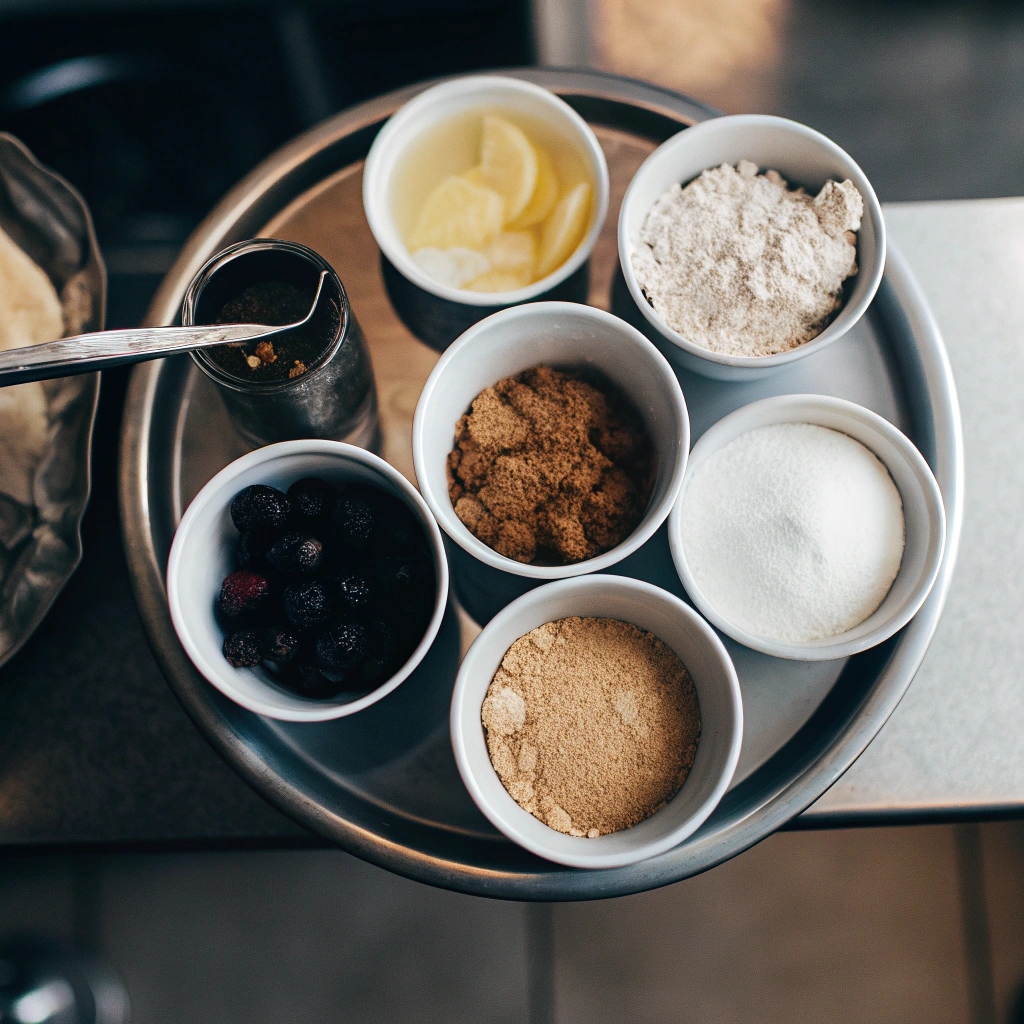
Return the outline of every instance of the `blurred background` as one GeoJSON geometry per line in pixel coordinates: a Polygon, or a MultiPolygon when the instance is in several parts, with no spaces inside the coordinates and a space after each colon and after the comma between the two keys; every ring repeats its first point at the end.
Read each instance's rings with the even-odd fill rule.
{"type": "MultiPolygon", "coordinates": [[[[1018,1022],[1024,965],[1024,827],[1007,822],[781,834],[717,870],[661,891],[599,904],[528,907],[455,896],[394,877],[336,851],[208,849],[85,851],[0,849],[0,936],[32,931],[105,956],[126,982],[137,1024],[361,1022],[770,1022],[1018,1022]]],[[[828,134],[860,161],[884,202],[1024,195],[1024,4],[1003,0],[724,0],[388,0],[287,5],[155,0],[0,0],[0,122],[82,190],[93,211],[110,274],[109,327],[136,324],[184,240],[220,196],[259,160],[298,132],[351,103],[423,78],[467,70],[537,63],[602,68],[677,89],[728,112],[771,112],[798,119],[828,134]]],[[[123,565],[115,502],[115,458],[126,374],[104,376],[94,494],[85,525],[86,559],[69,589],[92,587],[138,632],[123,565]]],[[[172,700],[146,652],[124,662],[127,684],[138,688],[138,703],[172,700]]],[[[12,662],[46,671],[41,641],[12,662]]],[[[124,728],[147,743],[142,712],[124,728]]],[[[51,615],[50,629],[62,629],[67,601],[51,615]]],[[[179,736],[198,743],[180,710],[179,736]]],[[[181,795],[201,805],[202,790],[181,795]]],[[[70,754],[67,772],[83,768],[70,754]]]]}

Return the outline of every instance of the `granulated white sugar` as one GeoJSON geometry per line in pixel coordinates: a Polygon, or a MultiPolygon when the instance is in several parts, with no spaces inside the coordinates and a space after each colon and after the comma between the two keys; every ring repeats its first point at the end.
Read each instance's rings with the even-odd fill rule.
{"type": "Polygon", "coordinates": [[[904,517],[901,497],[885,466],[863,444],[842,433],[811,424],[785,423],[750,430],[714,454],[696,470],[686,490],[682,519],[682,541],[689,569],[707,600],[725,617],[756,637],[783,642],[800,643],[837,636],[864,621],[884,600],[900,568],[904,546],[904,517]]]}
{"type": "Polygon", "coordinates": [[[855,232],[860,228],[864,200],[852,182],[828,181],[813,198],[801,189],[792,190],[774,169],[758,175],[756,164],[742,159],[735,168],[727,164],[705,171],[684,187],[675,183],[660,197],[648,213],[630,258],[637,281],[651,305],[672,329],[691,342],[713,352],[743,356],[766,356],[787,351],[817,337],[840,307],[843,281],[857,273],[855,232]]]}

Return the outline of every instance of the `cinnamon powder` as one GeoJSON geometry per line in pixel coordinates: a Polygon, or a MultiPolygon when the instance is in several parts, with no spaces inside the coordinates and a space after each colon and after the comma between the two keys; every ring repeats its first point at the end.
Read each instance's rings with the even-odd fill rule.
{"type": "Polygon", "coordinates": [[[502,380],[481,392],[457,425],[455,447],[448,459],[448,493],[457,516],[475,536],[502,555],[526,563],[568,564],[591,558],[619,544],[640,524],[650,497],[654,474],[653,449],[640,417],[616,390],[543,365],[502,380]]]}
{"type": "Polygon", "coordinates": [[[480,711],[491,761],[508,793],[526,810],[553,829],[574,836],[592,838],[634,826],[662,807],[682,786],[692,766],[702,725],[694,685],[680,658],[658,638],[632,624],[613,619],[571,617],[544,624],[517,640],[508,650],[489,687],[480,711]]]}

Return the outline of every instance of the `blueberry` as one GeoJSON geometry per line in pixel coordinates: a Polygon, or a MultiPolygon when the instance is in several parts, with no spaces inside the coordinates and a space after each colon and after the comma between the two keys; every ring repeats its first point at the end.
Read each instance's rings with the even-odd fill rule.
{"type": "Polygon", "coordinates": [[[419,642],[428,624],[434,606],[420,598],[405,601],[397,601],[387,608],[382,616],[394,632],[396,656],[405,659],[419,642]]]}
{"type": "Polygon", "coordinates": [[[266,556],[274,538],[273,532],[264,529],[256,528],[243,533],[239,541],[236,551],[236,561],[239,568],[244,569],[263,570],[266,556]]]}
{"type": "Polygon", "coordinates": [[[284,588],[283,598],[286,615],[290,623],[302,628],[318,625],[327,619],[329,612],[329,604],[325,589],[319,581],[305,581],[290,584],[284,588]]]}
{"type": "Polygon", "coordinates": [[[329,668],[344,671],[354,668],[365,659],[369,651],[369,637],[365,627],[359,623],[343,622],[324,631],[316,641],[316,654],[318,662],[329,668]]]}
{"type": "Polygon", "coordinates": [[[264,630],[262,637],[262,642],[265,659],[273,662],[278,666],[289,665],[297,660],[301,652],[301,640],[297,633],[292,629],[280,626],[275,626],[264,630]]]}
{"type": "Polygon", "coordinates": [[[223,645],[223,653],[228,662],[235,668],[252,667],[259,664],[263,657],[262,643],[260,635],[256,630],[241,630],[228,635],[225,639],[223,645]]]}
{"type": "Polygon", "coordinates": [[[335,696],[344,688],[344,679],[331,679],[324,675],[317,666],[307,663],[300,663],[293,667],[287,674],[284,681],[291,689],[300,695],[316,699],[323,699],[335,696]]]}
{"type": "Polygon", "coordinates": [[[419,593],[428,593],[433,584],[433,573],[428,570],[423,558],[409,553],[399,555],[388,555],[377,560],[374,567],[375,580],[383,594],[395,598],[403,598],[419,593]]]}
{"type": "Polygon", "coordinates": [[[389,544],[396,548],[421,546],[425,540],[423,528],[410,508],[404,502],[384,494],[385,502],[379,511],[379,533],[386,538],[389,544]]]}
{"type": "Polygon", "coordinates": [[[323,545],[318,539],[298,532],[289,532],[277,539],[267,553],[267,560],[272,567],[283,573],[290,575],[313,575],[320,566],[323,556],[323,545]]]}
{"type": "Polygon", "coordinates": [[[291,505],[293,521],[312,526],[329,519],[337,499],[337,493],[326,481],[312,477],[298,480],[288,488],[287,497],[291,505]]]}
{"type": "Polygon", "coordinates": [[[368,547],[376,524],[375,512],[371,504],[358,495],[347,494],[342,496],[335,508],[332,519],[338,538],[346,545],[358,551],[363,551],[368,547]]]}
{"type": "Polygon", "coordinates": [[[386,663],[396,660],[398,646],[396,631],[394,627],[381,619],[374,619],[369,626],[369,643],[371,656],[386,663]]]}
{"type": "Polygon", "coordinates": [[[370,585],[365,576],[359,573],[348,573],[339,577],[335,581],[335,590],[339,604],[343,610],[355,613],[361,612],[368,608],[372,600],[373,595],[370,585]]]}
{"type": "Polygon", "coordinates": [[[387,660],[370,656],[365,661],[359,674],[361,678],[363,687],[367,689],[375,688],[392,675],[393,671],[391,665],[387,660]]]}
{"type": "Polygon", "coordinates": [[[270,530],[280,530],[285,526],[290,508],[286,495],[275,487],[256,483],[239,492],[231,502],[230,513],[233,523],[241,533],[254,528],[262,528],[270,530]]]}

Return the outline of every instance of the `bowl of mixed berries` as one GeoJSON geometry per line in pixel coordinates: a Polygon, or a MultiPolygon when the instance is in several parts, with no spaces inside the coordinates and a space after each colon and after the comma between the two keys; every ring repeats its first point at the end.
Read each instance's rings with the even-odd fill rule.
{"type": "Polygon", "coordinates": [[[416,489],[394,468],[365,450],[335,441],[308,440],[281,443],[254,451],[221,470],[195,497],[177,529],[168,562],[167,585],[170,613],[180,641],[199,672],[230,699],[259,714],[290,721],[321,721],[358,712],[393,691],[419,664],[438,632],[447,602],[448,569],[439,527],[416,489]]]}

